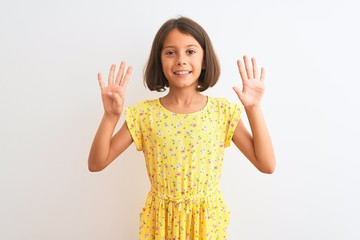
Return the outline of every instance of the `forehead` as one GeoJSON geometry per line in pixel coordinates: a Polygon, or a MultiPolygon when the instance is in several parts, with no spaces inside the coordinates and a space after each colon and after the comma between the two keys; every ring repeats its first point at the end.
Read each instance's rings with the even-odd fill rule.
{"type": "Polygon", "coordinates": [[[180,32],[178,29],[172,29],[164,39],[163,48],[170,47],[180,47],[193,45],[201,48],[199,43],[197,41],[192,35],[180,32]]]}

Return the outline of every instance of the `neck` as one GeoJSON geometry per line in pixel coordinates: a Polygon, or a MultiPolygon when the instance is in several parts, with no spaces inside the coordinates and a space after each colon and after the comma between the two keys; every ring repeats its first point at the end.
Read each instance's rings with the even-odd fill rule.
{"type": "Polygon", "coordinates": [[[169,93],[165,96],[161,98],[160,99],[160,103],[161,103],[163,107],[172,112],[176,113],[185,114],[197,112],[204,108],[206,106],[208,99],[207,97],[201,94],[195,90],[194,92],[186,91],[169,91],[169,93]]]}
{"type": "Polygon", "coordinates": [[[189,104],[195,101],[195,102],[200,100],[206,97],[194,89],[192,90],[186,89],[188,90],[183,89],[179,90],[174,90],[170,88],[169,91],[169,93],[162,99],[165,99],[173,104],[181,104],[179,105],[185,104],[189,104]]]}

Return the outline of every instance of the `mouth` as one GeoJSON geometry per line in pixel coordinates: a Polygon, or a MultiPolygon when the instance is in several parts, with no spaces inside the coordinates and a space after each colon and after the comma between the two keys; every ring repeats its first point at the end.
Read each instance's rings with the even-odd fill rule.
{"type": "Polygon", "coordinates": [[[174,74],[177,75],[187,75],[191,73],[191,71],[175,71],[174,74]]]}

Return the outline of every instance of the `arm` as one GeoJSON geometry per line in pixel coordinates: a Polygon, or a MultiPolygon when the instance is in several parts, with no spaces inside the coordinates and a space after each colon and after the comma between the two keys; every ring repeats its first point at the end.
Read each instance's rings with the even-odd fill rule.
{"type": "Polygon", "coordinates": [[[244,55],[245,69],[240,60],[238,62],[238,67],[242,80],[243,86],[242,90],[236,87],[233,88],[244,106],[249,122],[252,135],[247,131],[242,121],[239,122],[233,136],[233,141],[239,149],[259,171],[266,173],[273,173],[275,168],[275,155],[272,144],[271,139],[261,108],[260,103],[264,90],[264,69],[262,68],[260,77],[259,75],[255,59],[252,57],[252,70],[251,68],[250,60],[244,55]]]}
{"type": "Polygon", "coordinates": [[[126,86],[131,76],[132,68],[129,66],[124,76],[125,63],[122,62],[114,83],[114,77],[115,65],[111,65],[108,81],[108,86],[105,86],[100,73],[98,75],[98,79],[101,90],[102,99],[104,110],[104,114],[92,144],[88,160],[88,167],[90,171],[100,171],[106,167],[132,143],[132,139],[125,122],[119,131],[113,137],[113,133],[122,112],[124,103],[126,86]]]}

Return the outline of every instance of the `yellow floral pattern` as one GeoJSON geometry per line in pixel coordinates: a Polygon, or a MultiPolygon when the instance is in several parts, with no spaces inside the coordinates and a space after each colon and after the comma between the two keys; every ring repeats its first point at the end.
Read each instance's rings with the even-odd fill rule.
{"type": "Polygon", "coordinates": [[[226,239],[227,229],[230,213],[228,207],[224,201],[219,188],[219,184],[225,147],[229,146],[235,129],[242,113],[242,107],[238,104],[234,104],[223,98],[213,98],[209,97],[206,106],[198,112],[187,114],[172,113],[162,106],[159,99],[142,101],[126,109],[126,122],[138,151],[143,151],[151,187],[146,200],[145,205],[140,214],[140,226],[139,230],[140,240],[221,240],[226,239]]]}

